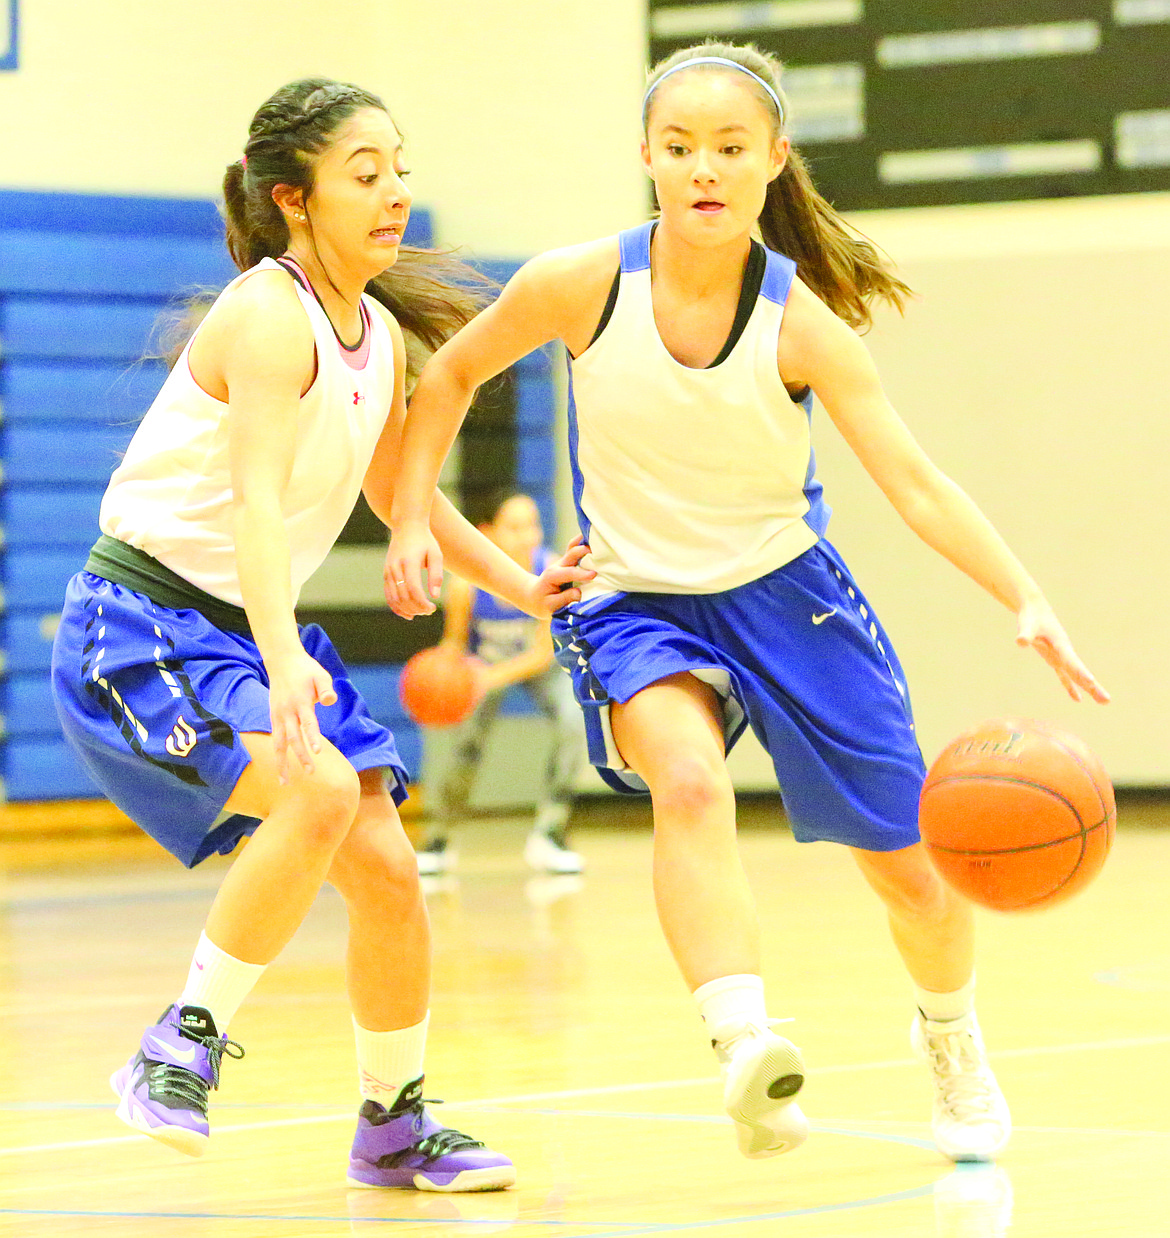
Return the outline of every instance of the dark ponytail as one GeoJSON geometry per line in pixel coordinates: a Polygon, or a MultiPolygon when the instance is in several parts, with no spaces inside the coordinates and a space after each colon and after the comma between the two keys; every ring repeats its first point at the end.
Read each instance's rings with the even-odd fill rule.
{"type": "MultiPolygon", "coordinates": [[[[892,265],[874,245],[851,226],[815,188],[803,157],[794,147],[781,174],[768,187],[764,207],[758,222],[764,244],[796,261],[799,277],[842,319],[854,327],[868,327],[872,321],[871,301],[882,298],[901,311],[912,290],[893,273],[892,265]]],[[[752,47],[710,41],[677,51],[653,68],[648,79],[648,92],[671,68],[700,57],[717,57],[742,66],[773,88],[786,116],[789,108],[780,85],[782,66],[776,57],[752,47]]],[[[765,88],[726,66],[698,65],[693,72],[728,71],[745,80],[775,121],[775,138],[783,134],[783,122],[765,88]]],[[[647,121],[654,101],[651,94],[646,112],[647,121]]]]}

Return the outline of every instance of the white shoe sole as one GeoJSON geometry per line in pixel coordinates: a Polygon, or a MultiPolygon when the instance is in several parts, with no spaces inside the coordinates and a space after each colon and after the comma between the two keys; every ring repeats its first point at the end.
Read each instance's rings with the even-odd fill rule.
{"type": "MultiPolygon", "coordinates": [[[[431,1181],[421,1173],[414,1175],[413,1189],[436,1193],[464,1193],[503,1190],[515,1185],[516,1175],[514,1166],[510,1165],[463,1171],[446,1184],[438,1184],[431,1181]]],[[[382,1190],[391,1189],[412,1189],[407,1187],[384,1187],[347,1177],[347,1184],[350,1189],[382,1190]]]]}
{"type": "Polygon", "coordinates": [[[110,1085],[120,1100],[115,1112],[118,1118],[131,1128],[181,1153],[198,1158],[204,1154],[210,1142],[207,1136],[183,1127],[161,1126],[152,1125],[146,1115],[136,1103],[132,1089],[129,1085],[130,1073],[125,1066],[111,1076],[110,1085]]]}
{"type": "Polygon", "coordinates": [[[581,875],[585,868],[584,860],[579,854],[571,852],[560,854],[553,854],[543,851],[538,854],[527,849],[524,853],[524,859],[529,868],[540,874],[567,876],[581,875]]]}
{"type": "Polygon", "coordinates": [[[784,1038],[774,1036],[754,1067],[747,1067],[744,1077],[732,1079],[730,1071],[725,1092],[725,1109],[736,1125],[737,1140],[740,1152],[749,1159],[763,1159],[792,1151],[805,1142],[809,1128],[807,1118],[793,1100],[804,1085],[804,1065],[799,1049],[784,1038]]]}
{"type": "Polygon", "coordinates": [[[458,858],[458,852],[449,851],[440,854],[424,852],[416,852],[416,860],[420,877],[441,877],[453,873],[457,866],[458,858]]]}

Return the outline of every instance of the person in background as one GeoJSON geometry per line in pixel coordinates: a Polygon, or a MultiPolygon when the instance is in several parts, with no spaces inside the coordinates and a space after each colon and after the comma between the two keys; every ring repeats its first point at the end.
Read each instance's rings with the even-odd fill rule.
{"type": "MultiPolygon", "coordinates": [[[[480,684],[483,694],[473,714],[460,726],[451,763],[439,787],[437,810],[430,834],[418,853],[420,875],[433,876],[451,872],[459,858],[451,845],[452,832],[465,814],[484,751],[508,689],[516,684],[545,718],[552,732],[533,824],[524,846],[524,859],[537,873],[578,874],[584,869],[583,857],[568,846],[566,833],[574,782],[586,756],[584,728],[569,678],[556,666],[548,619],[536,619],[484,589],[474,587],[461,578],[451,576],[446,587],[443,645],[458,655],[471,654],[482,663],[480,684]]],[[[513,488],[493,491],[476,513],[478,529],[523,569],[539,573],[557,557],[544,544],[540,514],[534,499],[513,488]]]]}

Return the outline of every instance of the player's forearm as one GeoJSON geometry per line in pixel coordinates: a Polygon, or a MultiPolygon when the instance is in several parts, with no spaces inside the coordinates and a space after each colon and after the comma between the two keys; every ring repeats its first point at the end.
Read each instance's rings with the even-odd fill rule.
{"type": "Polygon", "coordinates": [[[506,686],[524,681],[537,675],[548,669],[553,660],[551,643],[535,646],[516,656],[494,665],[491,669],[498,686],[506,686]]]}
{"type": "Polygon", "coordinates": [[[411,401],[404,427],[389,523],[392,530],[397,531],[403,524],[427,522],[441,469],[473,397],[475,389],[463,382],[443,364],[437,353],[423,370],[411,401]]]}
{"type": "Polygon", "coordinates": [[[440,491],[435,491],[430,527],[442,551],[446,568],[470,583],[504,598],[527,612],[532,604],[528,594],[533,578],[461,515],[440,491]]]}
{"type": "Polygon", "coordinates": [[[233,518],[237,572],[245,608],[253,635],[266,665],[301,648],[293,607],[291,584],[291,557],[287,535],[278,505],[243,501],[234,507],[233,518]]]}
{"type": "Polygon", "coordinates": [[[1042,599],[1042,591],[982,511],[960,487],[940,471],[904,497],[892,501],[900,515],[921,539],[971,578],[1005,606],[1017,613],[1027,602],[1042,599]]]}

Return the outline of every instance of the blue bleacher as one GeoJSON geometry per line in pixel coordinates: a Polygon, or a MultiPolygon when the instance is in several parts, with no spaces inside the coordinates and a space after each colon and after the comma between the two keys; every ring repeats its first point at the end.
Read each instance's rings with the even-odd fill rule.
{"type": "Polygon", "coordinates": [[[49,691],[48,673],[52,635],[67,580],[81,567],[97,531],[97,511],[108,478],[166,371],[158,361],[142,361],[161,314],[174,299],[203,287],[220,287],[235,274],[222,242],[222,224],[211,202],[0,191],[0,399],[3,409],[0,443],[4,613],[1,628],[6,674],[2,691],[5,740],[1,757],[4,791],[9,799],[64,798],[99,794],[62,739],[49,691]]]}
{"type": "MultiPolygon", "coordinates": [[[[213,202],[0,191],[0,525],[3,533],[0,620],[1,793],[11,800],[93,797],[100,794],[62,739],[49,693],[48,676],[52,637],[66,582],[82,565],[97,532],[97,512],[108,477],[165,376],[161,361],[146,360],[163,310],[197,289],[219,288],[236,274],[223,245],[221,221],[213,202]]],[[[518,477],[539,504],[547,530],[555,530],[551,353],[534,353],[516,366],[518,477]]],[[[417,777],[422,757],[421,733],[404,715],[397,694],[400,666],[354,666],[352,676],[377,718],[393,728],[406,766],[417,777]]],[[[430,216],[421,210],[412,213],[407,243],[430,245],[430,216]]],[[[515,263],[484,264],[501,283],[514,272],[515,263]]],[[[523,711],[523,697],[514,692],[507,709],[523,711]]]]}

